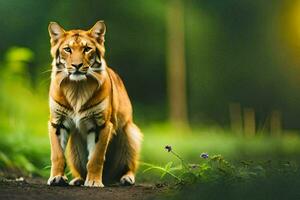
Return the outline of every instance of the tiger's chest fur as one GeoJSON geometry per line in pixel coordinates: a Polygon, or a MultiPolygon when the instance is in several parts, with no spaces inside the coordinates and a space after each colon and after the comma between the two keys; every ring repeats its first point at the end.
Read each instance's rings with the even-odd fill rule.
{"type": "Polygon", "coordinates": [[[70,82],[65,84],[61,86],[61,91],[65,99],[68,103],[70,107],[69,108],[62,105],[50,96],[50,108],[52,121],[56,124],[60,124],[67,129],[71,130],[78,130],[81,134],[85,135],[96,128],[101,126],[105,123],[106,117],[106,111],[109,105],[109,97],[105,97],[94,104],[89,106],[89,102],[93,100],[96,90],[97,86],[86,82],[82,82],[78,83],[74,82],[70,82]]]}

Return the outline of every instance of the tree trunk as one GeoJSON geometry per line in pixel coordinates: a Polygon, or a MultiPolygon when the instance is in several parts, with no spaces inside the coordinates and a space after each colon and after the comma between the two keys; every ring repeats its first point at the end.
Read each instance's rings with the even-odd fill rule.
{"type": "Polygon", "coordinates": [[[186,126],[188,123],[187,111],[186,94],[186,77],[185,52],[184,31],[184,27],[183,4],[182,0],[167,0],[167,13],[166,17],[167,27],[167,78],[169,109],[169,117],[172,124],[178,125],[182,125],[186,126]]]}

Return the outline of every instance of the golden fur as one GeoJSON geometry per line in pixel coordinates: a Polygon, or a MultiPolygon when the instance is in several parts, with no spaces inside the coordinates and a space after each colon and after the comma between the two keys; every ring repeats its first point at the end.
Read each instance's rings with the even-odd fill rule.
{"type": "Polygon", "coordinates": [[[66,31],[53,21],[49,25],[49,32],[51,39],[51,54],[53,58],[51,80],[49,96],[50,105],[49,135],[51,147],[51,174],[47,184],[52,185],[68,185],[64,172],[66,160],[74,178],[69,184],[72,185],[83,185],[93,187],[104,187],[103,183],[109,183],[117,180],[124,184],[134,184],[135,180],[135,173],[137,169],[142,135],[139,129],[133,122],[131,104],[125,88],[119,76],[111,69],[106,64],[104,57],[105,50],[104,45],[104,37],[106,29],[105,25],[102,21],[98,21],[89,31],[79,30],[74,30],[66,31]]]}

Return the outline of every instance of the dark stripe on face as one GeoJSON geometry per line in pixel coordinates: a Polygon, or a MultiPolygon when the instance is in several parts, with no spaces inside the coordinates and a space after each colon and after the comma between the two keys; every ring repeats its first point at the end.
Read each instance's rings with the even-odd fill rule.
{"type": "Polygon", "coordinates": [[[101,64],[101,55],[102,56],[100,51],[97,47],[97,45],[95,41],[91,40],[90,41],[93,45],[94,46],[97,48],[95,49],[96,55],[94,56],[98,57],[98,58],[100,61],[100,63],[97,64],[101,64]]]}
{"type": "Polygon", "coordinates": [[[64,64],[61,63],[60,58],[59,50],[57,50],[56,53],[56,65],[57,69],[63,69],[65,67],[64,64]]]}
{"type": "Polygon", "coordinates": [[[102,63],[101,61],[101,57],[100,53],[96,47],[96,50],[94,54],[92,59],[94,59],[94,62],[91,66],[91,68],[97,68],[101,67],[102,63]]]}
{"type": "Polygon", "coordinates": [[[100,61],[101,61],[101,54],[99,50],[98,49],[97,47],[96,50],[96,57],[97,55],[100,61]]]}
{"type": "Polygon", "coordinates": [[[80,37],[80,34],[78,33],[76,33],[72,36],[76,42],[78,42],[80,37]]]}

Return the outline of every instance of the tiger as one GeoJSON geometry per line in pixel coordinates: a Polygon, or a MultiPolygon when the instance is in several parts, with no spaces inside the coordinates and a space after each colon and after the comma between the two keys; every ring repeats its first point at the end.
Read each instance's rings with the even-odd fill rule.
{"type": "Polygon", "coordinates": [[[57,22],[50,22],[48,28],[50,40],[52,62],[51,77],[49,92],[49,100],[50,116],[48,124],[48,131],[51,149],[51,171],[47,184],[51,186],[64,186],[71,185],[75,186],[102,187],[106,184],[118,183],[122,185],[134,185],[143,135],[137,125],[133,122],[132,105],[124,85],[119,75],[108,66],[105,59],[105,48],[104,44],[106,29],[105,21],[97,21],[91,29],[87,30],[77,29],[65,31],[57,22]],[[69,183],[64,172],[67,165],[73,178],[69,183]]]}

